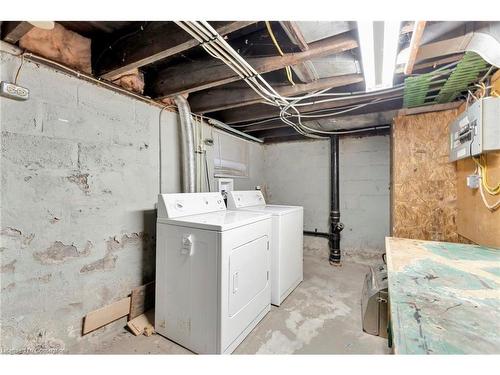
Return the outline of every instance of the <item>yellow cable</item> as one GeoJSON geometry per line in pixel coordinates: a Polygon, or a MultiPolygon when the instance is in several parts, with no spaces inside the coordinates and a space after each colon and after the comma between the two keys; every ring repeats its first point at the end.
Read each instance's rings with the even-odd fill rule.
{"type": "Polygon", "coordinates": [[[482,154],[479,160],[479,161],[474,157],[472,157],[473,161],[478,165],[481,178],[481,182],[483,186],[488,193],[492,195],[496,195],[500,194],[500,181],[495,187],[491,187],[488,182],[487,169],[487,165],[485,157],[484,160],[484,166],[481,162],[481,158],[482,160],[483,158],[482,154]]]}
{"type": "MultiPolygon", "coordinates": [[[[272,40],[280,55],[283,56],[284,54],[279,45],[273,32],[269,21],[265,21],[266,26],[269,34],[272,40]]],[[[293,80],[291,70],[289,66],[286,66],[285,69],[288,81],[294,86],[295,84],[293,80]]]]}

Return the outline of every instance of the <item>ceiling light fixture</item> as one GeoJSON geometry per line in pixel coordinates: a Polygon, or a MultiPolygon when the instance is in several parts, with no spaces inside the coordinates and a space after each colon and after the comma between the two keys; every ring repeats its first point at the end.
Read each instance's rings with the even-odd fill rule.
{"type": "Polygon", "coordinates": [[[393,80],[399,43],[400,25],[400,21],[357,21],[362,63],[365,81],[366,91],[373,91],[393,87],[393,80]]]}

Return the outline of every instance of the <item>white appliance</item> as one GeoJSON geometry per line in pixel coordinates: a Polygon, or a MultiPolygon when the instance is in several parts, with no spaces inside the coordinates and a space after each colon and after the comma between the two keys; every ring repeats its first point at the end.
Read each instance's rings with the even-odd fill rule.
{"type": "Polygon", "coordinates": [[[253,191],[234,191],[228,192],[227,199],[227,207],[231,210],[243,210],[251,212],[255,212],[268,213],[272,215],[271,270],[271,304],[279,306],[284,300],[300,283],[303,279],[303,207],[299,206],[271,205],[267,205],[261,191],[255,190],[253,191]]]}
{"type": "Polygon", "coordinates": [[[260,212],[227,211],[221,193],[159,194],[157,226],[155,331],[198,354],[231,353],[264,316],[270,311],[270,255],[271,215],[260,212]]]}

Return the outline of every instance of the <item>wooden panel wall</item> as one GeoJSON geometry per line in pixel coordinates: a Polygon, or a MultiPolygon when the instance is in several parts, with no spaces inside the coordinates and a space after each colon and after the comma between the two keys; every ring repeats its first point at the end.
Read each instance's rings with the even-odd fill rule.
{"type": "Polygon", "coordinates": [[[446,111],[396,117],[393,122],[392,141],[392,236],[425,240],[459,242],[467,242],[458,235],[456,219],[458,209],[457,198],[457,175],[455,163],[448,163],[448,127],[451,121],[460,113],[460,108],[446,111]]]}
{"type": "MultiPolygon", "coordinates": [[[[476,243],[486,246],[500,247],[500,208],[493,212],[489,211],[483,204],[479,191],[467,188],[466,183],[466,177],[474,172],[475,166],[471,159],[457,161],[457,180],[458,214],[457,219],[458,233],[476,243]]],[[[494,152],[486,155],[488,170],[489,183],[491,185],[500,181],[500,152],[494,152]]],[[[500,93],[500,71],[497,72],[492,79],[492,86],[500,93]]],[[[486,194],[486,198],[491,203],[499,199],[499,196],[493,197],[486,194]]]]}
{"type": "MultiPolygon", "coordinates": [[[[457,221],[458,233],[472,241],[481,245],[486,246],[500,247],[500,208],[493,212],[490,211],[484,206],[478,189],[471,190],[466,185],[466,177],[475,171],[475,165],[471,159],[465,159],[457,162],[457,187],[458,209],[457,221]]],[[[488,169],[488,176],[490,185],[500,181],[500,152],[486,154],[488,169]]],[[[499,199],[500,196],[493,197],[486,194],[486,198],[491,203],[499,199]]]]}

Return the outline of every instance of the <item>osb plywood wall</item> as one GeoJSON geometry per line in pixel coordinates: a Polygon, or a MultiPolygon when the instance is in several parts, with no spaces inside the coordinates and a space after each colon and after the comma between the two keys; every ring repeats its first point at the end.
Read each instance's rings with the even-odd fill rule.
{"type": "Polygon", "coordinates": [[[392,142],[392,236],[415,239],[459,242],[467,241],[460,237],[457,231],[457,175],[455,163],[448,163],[448,127],[452,120],[461,112],[458,108],[446,111],[396,117],[393,123],[392,142]]]}
{"type": "MultiPolygon", "coordinates": [[[[457,187],[458,209],[457,221],[458,233],[476,243],[487,246],[500,247],[500,209],[493,212],[487,209],[483,203],[478,189],[471,190],[466,185],[466,177],[474,172],[475,166],[471,159],[465,159],[457,162],[457,187]]],[[[493,152],[486,155],[488,170],[488,180],[490,185],[496,184],[500,179],[500,152],[493,152]]],[[[495,197],[489,196],[485,193],[487,200],[491,203],[499,199],[499,195],[495,197]]]]}
{"type": "MultiPolygon", "coordinates": [[[[458,233],[476,243],[487,246],[500,247],[500,208],[492,212],[485,207],[478,190],[472,190],[466,187],[466,177],[474,172],[475,166],[471,159],[457,161],[457,182],[458,214],[457,219],[458,233]]],[[[494,185],[500,181],[500,151],[485,154],[487,162],[488,170],[488,181],[490,185],[494,185]]],[[[494,89],[500,93],[500,70],[493,77],[491,82],[494,89]]],[[[499,196],[494,197],[486,195],[486,199],[491,203],[499,199],[499,196]]]]}

